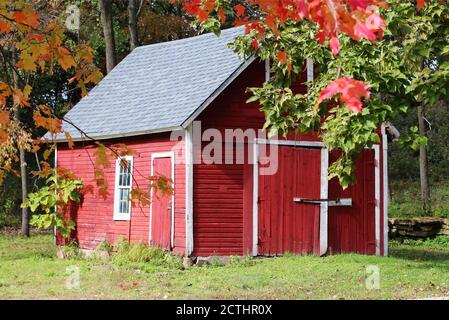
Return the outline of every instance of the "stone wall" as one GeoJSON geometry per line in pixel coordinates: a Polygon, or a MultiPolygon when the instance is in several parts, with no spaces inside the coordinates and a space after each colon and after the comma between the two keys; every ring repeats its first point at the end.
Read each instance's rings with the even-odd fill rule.
{"type": "Polygon", "coordinates": [[[405,238],[416,239],[432,238],[440,235],[449,235],[449,219],[438,218],[428,217],[419,217],[415,218],[389,218],[389,235],[390,239],[400,238],[407,239],[405,238]]]}

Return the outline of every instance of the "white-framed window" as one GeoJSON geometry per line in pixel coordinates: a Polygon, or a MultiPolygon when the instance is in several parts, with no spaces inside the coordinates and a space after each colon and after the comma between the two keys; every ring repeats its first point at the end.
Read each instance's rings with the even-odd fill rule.
{"type": "Polygon", "coordinates": [[[132,156],[126,156],[117,159],[116,162],[115,180],[114,201],[114,220],[130,220],[131,214],[131,206],[130,195],[132,187],[132,180],[133,158],[132,156]]]}

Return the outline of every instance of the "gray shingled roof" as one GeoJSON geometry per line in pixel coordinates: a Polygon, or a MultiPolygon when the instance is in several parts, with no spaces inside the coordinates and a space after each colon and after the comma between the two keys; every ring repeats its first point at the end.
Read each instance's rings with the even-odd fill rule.
{"type": "MultiPolygon", "coordinates": [[[[244,62],[226,45],[243,32],[243,28],[231,28],[223,31],[219,38],[212,34],[207,34],[185,39],[138,47],[119,64],[85,97],[68,112],[65,117],[91,136],[96,138],[138,134],[145,132],[165,131],[181,126],[244,62]]],[[[80,138],[80,132],[72,126],[64,122],[63,129],[69,132],[73,138],[80,138]]]]}

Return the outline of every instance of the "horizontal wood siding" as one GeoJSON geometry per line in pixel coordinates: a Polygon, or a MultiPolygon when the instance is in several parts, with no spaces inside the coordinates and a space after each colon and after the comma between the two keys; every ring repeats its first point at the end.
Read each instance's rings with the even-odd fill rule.
{"type": "MultiPolygon", "coordinates": [[[[245,255],[251,246],[243,237],[252,229],[251,206],[252,197],[243,190],[251,188],[252,181],[248,173],[253,167],[241,164],[194,164],[194,171],[194,251],[193,256],[224,255],[245,255]]],[[[250,128],[261,128],[264,122],[264,114],[258,110],[258,105],[254,103],[250,104],[245,103],[249,96],[245,91],[247,87],[260,86],[264,80],[264,64],[255,62],[226,89],[197,119],[201,122],[202,132],[209,128],[219,129],[224,138],[224,130],[239,128],[244,130],[250,128]]],[[[246,143],[243,149],[248,150],[246,143]]],[[[225,148],[223,144],[223,158],[225,148]]],[[[245,157],[248,155],[246,150],[245,157]]]]}
{"type": "MultiPolygon", "coordinates": [[[[148,244],[149,238],[149,207],[133,207],[131,214],[131,221],[113,221],[115,174],[115,160],[111,158],[111,167],[105,170],[105,177],[108,183],[109,196],[105,200],[98,195],[98,191],[93,180],[94,176],[95,146],[89,143],[78,142],[72,150],[65,144],[58,144],[57,166],[67,168],[71,170],[84,181],[85,185],[91,185],[94,191],[84,195],[82,203],[74,212],[77,225],[76,235],[81,248],[93,249],[104,240],[114,244],[121,237],[128,239],[133,243],[143,243],[148,244]]],[[[105,143],[124,143],[135,151],[133,172],[134,178],[133,187],[149,188],[149,182],[147,178],[151,175],[151,157],[152,153],[171,151],[176,142],[170,141],[170,134],[159,134],[155,135],[111,140],[105,143]]],[[[181,254],[185,254],[185,164],[176,164],[175,169],[175,199],[174,230],[175,234],[173,251],[181,254]]],[[[175,154],[175,161],[180,161],[184,155],[180,152],[175,154]]]]}

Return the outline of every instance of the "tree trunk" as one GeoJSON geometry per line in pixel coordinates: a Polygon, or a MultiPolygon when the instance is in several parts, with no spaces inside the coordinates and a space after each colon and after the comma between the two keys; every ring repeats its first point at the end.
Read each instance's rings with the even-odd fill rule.
{"type": "Polygon", "coordinates": [[[139,9],[138,4],[139,0],[129,0],[128,5],[128,24],[130,35],[130,45],[131,51],[137,47],[138,45],[138,38],[137,25],[138,13],[139,9]]]}
{"type": "MultiPolygon", "coordinates": [[[[28,177],[26,157],[26,153],[24,149],[19,147],[20,172],[21,177],[22,199],[22,203],[25,202],[28,197],[28,177]]],[[[29,223],[30,219],[28,206],[27,207],[22,208],[22,216],[21,235],[29,237],[30,235],[30,227],[29,223]]],[[[20,116],[20,110],[18,106],[15,106],[14,112],[14,116],[17,123],[21,123],[20,116]]],[[[18,79],[17,74],[13,71],[13,77],[14,85],[17,89],[18,85],[18,79]]]]}
{"type": "Polygon", "coordinates": [[[116,65],[115,46],[115,40],[113,27],[112,6],[113,0],[100,0],[99,3],[100,7],[104,38],[105,43],[106,57],[106,70],[108,74],[116,65]]]}
{"type": "MultiPolygon", "coordinates": [[[[20,148],[19,150],[20,168],[21,181],[22,195],[22,203],[25,202],[28,196],[28,174],[27,169],[26,154],[24,149],[20,148]]],[[[30,228],[29,223],[30,219],[28,206],[27,207],[22,208],[22,215],[21,234],[24,236],[30,236],[30,228]]],[[[17,122],[20,123],[19,108],[15,108],[14,115],[17,122]]]]}
{"type": "MultiPolygon", "coordinates": [[[[28,178],[27,165],[25,157],[25,151],[22,149],[20,149],[20,163],[21,171],[20,169],[21,175],[22,197],[22,201],[26,200],[28,196],[28,178]]],[[[29,237],[30,235],[30,227],[29,223],[30,219],[29,211],[28,207],[24,207],[23,209],[22,207],[22,227],[21,229],[22,235],[29,237]]]]}
{"type": "MultiPolygon", "coordinates": [[[[422,205],[424,213],[429,213],[431,209],[430,206],[430,193],[428,177],[428,167],[427,150],[427,146],[423,145],[420,146],[419,159],[420,174],[421,192],[422,205]]],[[[417,107],[418,115],[418,121],[420,134],[427,137],[427,131],[424,116],[424,108],[421,104],[417,107]]]]}

